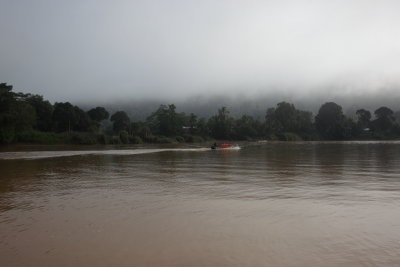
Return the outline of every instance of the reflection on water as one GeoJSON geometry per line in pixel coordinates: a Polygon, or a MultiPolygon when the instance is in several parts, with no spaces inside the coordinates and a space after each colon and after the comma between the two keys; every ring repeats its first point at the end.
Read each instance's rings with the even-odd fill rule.
{"type": "Polygon", "coordinates": [[[104,151],[0,152],[0,259],[9,266],[250,266],[400,266],[400,142],[345,142],[340,143],[281,143],[257,145],[249,144],[236,151],[213,151],[206,149],[160,148],[104,151]]]}

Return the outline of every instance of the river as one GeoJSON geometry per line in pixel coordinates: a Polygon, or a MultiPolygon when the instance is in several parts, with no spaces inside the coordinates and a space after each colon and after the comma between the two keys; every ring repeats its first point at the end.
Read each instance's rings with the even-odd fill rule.
{"type": "Polygon", "coordinates": [[[32,147],[5,148],[0,153],[0,266],[284,266],[400,266],[400,142],[388,142],[350,142],[242,143],[241,149],[216,151],[196,146],[153,147],[143,146],[108,148],[32,147]]]}

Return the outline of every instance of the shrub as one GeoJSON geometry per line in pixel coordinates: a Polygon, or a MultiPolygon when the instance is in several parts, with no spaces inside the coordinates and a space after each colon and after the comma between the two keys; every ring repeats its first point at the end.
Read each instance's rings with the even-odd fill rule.
{"type": "Polygon", "coordinates": [[[97,142],[97,139],[95,135],[84,133],[73,133],[70,138],[70,142],[73,144],[89,145],[98,143],[97,142]]]}
{"type": "Polygon", "coordinates": [[[279,140],[284,141],[302,141],[302,138],[298,135],[294,133],[286,132],[282,133],[278,135],[279,140]]]}
{"type": "Polygon", "coordinates": [[[275,141],[279,140],[277,136],[274,134],[272,134],[268,136],[267,137],[266,139],[271,141],[275,141]]]}
{"type": "Polygon", "coordinates": [[[179,141],[177,142],[181,143],[185,142],[185,139],[181,136],[177,136],[175,137],[176,141],[179,141]]]}
{"type": "Polygon", "coordinates": [[[105,145],[110,143],[110,137],[104,134],[101,134],[97,136],[98,143],[103,144],[105,145]]]}
{"type": "Polygon", "coordinates": [[[129,139],[129,143],[134,144],[141,144],[143,142],[142,139],[138,136],[130,136],[129,139]]]}
{"type": "Polygon", "coordinates": [[[120,144],[121,142],[120,137],[118,136],[111,136],[110,140],[110,144],[120,144]]]}
{"type": "Polygon", "coordinates": [[[35,143],[42,144],[46,144],[63,143],[67,142],[67,136],[64,134],[59,134],[47,132],[42,132],[34,130],[30,130],[28,131],[24,131],[17,134],[16,141],[18,142],[35,143]]]}
{"type": "Polygon", "coordinates": [[[119,135],[120,139],[123,144],[128,144],[129,142],[129,135],[127,131],[120,131],[119,135]]]}
{"type": "Polygon", "coordinates": [[[157,142],[155,143],[166,144],[170,143],[174,143],[177,142],[173,139],[163,136],[158,136],[155,141],[157,142]]]}
{"type": "Polygon", "coordinates": [[[153,143],[167,144],[168,143],[175,143],[176,141],[177,140],[173,139],[163,136],[159,136],[151,135],[145,138],[145,140],[146,142],[153,143]]]}
{"type": "Polygon", "coordinates": [[[0,143],[8,144],[11,143],[15,140],[15,132],[14,128],[10,127],[3,127],[1,128],[0,129],[0,143]]]}
{"type": "Polygon", "coordinates": [[[200,136],[190,135],[185,135],[184,137],[186,142],[193,143],[198,143],[206,141],[200,136]]]}

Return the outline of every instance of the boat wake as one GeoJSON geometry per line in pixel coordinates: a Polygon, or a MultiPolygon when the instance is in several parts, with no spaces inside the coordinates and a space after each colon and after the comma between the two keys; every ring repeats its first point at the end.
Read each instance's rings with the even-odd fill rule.
{"type": "Polygon", "coordinates": [[[75,156],[92,155],[133,155],[154,153],[167,152],[174,152],[172,151],[181,152],[199,152],[211,150],[208,148],[164,148],[162,149],[135,149],[117,150],[119,149],[111,150],[102,150],[64,151],[39,151],[17,152],[0,152],[0,159],[6,160],[21,159],[39,159],[44,158],[67,157],[75,156]]]}

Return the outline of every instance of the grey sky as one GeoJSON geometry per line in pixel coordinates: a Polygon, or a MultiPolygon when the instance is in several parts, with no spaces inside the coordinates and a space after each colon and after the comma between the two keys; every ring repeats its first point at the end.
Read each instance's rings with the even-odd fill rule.
{"type": "Polygon", "coordinates": [[[266,1],[204,0],[200,1],[180,0],[107,1],[103,0],[0,0],[0,82],[6,82],[14,85],[16,90],[41,94],[51,100],[89,101],[93,99],[101,101],[131,98],[165,98],[215,94],[242,94],[249,97],[261,94],[265,96],[282,94],[306,97],[312,93],[329,96],[336,95],[373,95],[377,92],[393,93],[398,91],[400,83],[400,1],[370,0],[322,0],[266,1]]]}

